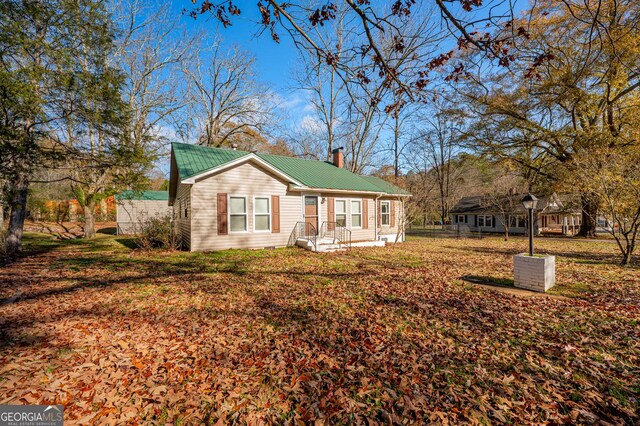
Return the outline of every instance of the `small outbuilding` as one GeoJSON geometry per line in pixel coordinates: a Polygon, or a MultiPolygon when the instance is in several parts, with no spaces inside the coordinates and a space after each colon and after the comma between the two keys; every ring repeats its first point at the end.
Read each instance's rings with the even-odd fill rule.
{"type": "Polygon", "coordinates": [[[135,234],[139,232],[140,228],[149,218],[160,217],[171,217],[173,209],[168,203],[169,195],[168,191],[125,191],[120,194],[116,195],[116,209],[117,235],[128,234],[135,234]]]}

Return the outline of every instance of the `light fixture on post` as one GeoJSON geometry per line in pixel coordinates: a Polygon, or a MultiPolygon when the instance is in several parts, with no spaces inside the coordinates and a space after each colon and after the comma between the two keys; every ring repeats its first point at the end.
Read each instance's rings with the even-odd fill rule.
{"type": "Polygon", "coordinates": [[[533,194],[529,193],[523,197],[521,201],[525,209],[527,209],[529,214],[529,256],[533,256],[534,252],[533,245],[533,226],[534,210],[536,209],[538,202],[538,198],[533,195],[533,194]]]}
{"type": "Polygon", "coordinates": [[[540,292],[545,292],[555,285],[555,256],[549,255],[539,255],[534,257],[533,240],[534,226],[533,228],[534,215],[534,211],[537,207],[538,199],[533,195],[529,193],[521,199],[522,204],[529,214],[529,224],[528,228],[529,236],[529,253],[523,253],[514,255],[513,259],[514,263],[514,286],[520,288],[540,292]]]}

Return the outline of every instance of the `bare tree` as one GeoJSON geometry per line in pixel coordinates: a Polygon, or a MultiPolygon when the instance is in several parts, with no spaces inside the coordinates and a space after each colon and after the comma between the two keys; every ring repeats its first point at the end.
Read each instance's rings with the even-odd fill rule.
{"type": "Polygon", "coordinates": [[[431,110],[422,114],[422,124],[417,130],[417,135],[413,141],[413,155],[421,153],[412,159],[415,167],[417,160],[425,163],[419,167],[426,167],[433,178],[437,187],[439,198],[440,215],[443,225],[446,221],[450,210],[458,198],[454,192],[459,192],[458,188],[462,183],[462,177],[466,168],[457,157],[461,150],[459,136],[459,131],[461,124],[457,116],[446,109],[444,104],[440,103],[438,106],[441,112],[431,110]]]}
{"type": "Polygon", "coordinates": [[[384,97],[388,89],[384,85],[380,85],[371,92],[364,90],[358,86],[354,87],[349,90],[348,104],[346,110],[346,121],[344,125],[345,141],[346,145],[345,160],[350,170],[355,173],[362,173],[366,167],[370,165],[371,156],[379,140],[380,135],[389,116],[378,108],[376,100],[384,97]]]}
{"type": "MultiPolygon", "coordinates": [[[[345,89],[344,82],[340,79],[336,67],[328,63],[319,55],[301,55],[303,67],[296,76],[299,88],[311,94],[310,101],[314,108],[317,118],[323,126],[323,138],[326,146],[324,147],[326,160],[330,162],[335,141],[339,137],[338,133],[340,110],[340,100],[345,89]]],[[[344,8],[337,12],[337,19],[330,24],[322,27],[316,28],[315,32],[319,35],[319,41],[326,49],[333,45],[335,57],[337,61],[343,60],[342,53],[345,43],[344,37],[345,33],[344,24],[345,12],[344,8]]]]}
{"type": "MultiPolygon", "coordinates": [[[[358,49],[363,46],[364,40],[357,20],[352,16],[353,8],[348,4],[336,5],[332,12],[336,16],[318,25],[312,25],[308,30],[322,51],[331,52],[330,58],[319,53],[316,49],[301,45],[304,70],[298,77],[299,87],[311,94],[311,102],[315,110],[317,122],[322,124],[322,139],[327,160],[331,158],[331,152],[339,139],[345,147],[345,161],[348,168],[356,172],[362,172],[378,158],[393,151],[396,178],[400,170],[401,136],[408,124],[411,109],[415,104],[409,105],[409,98],[404,92],[395,90],[388,80],[365,77],[372,71],[372,66],[358,49]],[[381,144],[386,124],[391,124],[392,133],[398,136],[389,144],[381,144]],[[346,67],[358,71],[356,75],[348,76],[342,72],[346,67]],[[387,104],[393,104],[393,110],[382,107],[387,104]],[[388,117],[394,116],[394,124],[388,117]]],[[[379,33],[375,35],[385,62],[391,64],[399,75],[411,74],[421,67],[425,58],[433,53],[431,42],[440,36],[440,31],[432,23],[433,8],[417,7],[415,14],[403,18],[397,17],[390,18],[404,36],[401,42],[396,36],[379,33]],[[402,48],[397,50],[397,43],[402,43],[402,48]]]]}
{"type": "Polygon", "coordinates": [[[411,139],[407,137],[409,133],[407,123],[412,119],[414,111],[406,107],[397,106],[398,111],[393,112],[391,120],[392,138],[391,148],[393,160],[393,167],[395,179],[399,178],[402,158],[405,150],[411,143],[411,139]]]}
{"type": "Polygon", "coordinates": [[[157,7],[141,0],[127,0],[110,3],[119,34],[116,51],[112,58],[112,63],[120,68],[125,76],[123,96],[128,105],[131,116],[127,131],[127,137],[132,145],[137,149],[162,155],[166,140],[176,134],[180,134],[180,126],[185,120],[186,108],[188,101],[182,81],[182,67],[197,51],[197,45],[193,39],[181,40],[185,36],[168,3],[157,7]]]}
{"type": "Polygon", "coordinates": [[[251,54],[236,47],[224,52],[220,42],[215,42],[211,50],[202,50],[192,63],[184,67],[183,71],[188,79],[190,95],[196,120],[199,127],[198,144],[217,147],[227,145],[244,136],[251,137],[252,132],[263,133],[268,125],[273,106],[269,95],[266,90],[259,85],[254,69],[255,59],[251,54]]]}
{"type": "Polygon", "coordinates": [[[309,117],[305,117],[299,125],[293,128],[287,129],[284,138],[287,144],[297,156],[304,158],[319,160],[326,159],[326,151],[325,135],[323,125],[313,118],[309,117]]]}
{"type": "Polygon", "coordinates": [[[503,225],[504,231],[504,240],[508,241],[512,220],[515,220],[516,212],[522,210],[521,199],[519,195],[523,192],[524,184],[521,178],[516,174],[512,172],[505,172],[493,177],[487,192],[483,197],[481,203],[482,207],[495,213],[498,218],[503,225]]]}
{"type": "Polygon", "coordinates": [[[437,184],[432,173],[430,173],[429,157],[425,157],[425,151],[415,150],[413,144],[410,147],[410,154],[408,157],[408,162],[410,170],[405,177],[406,186],[412,196],[408,201],[406,207],[411,209],[413,213],[410,217],[426,226],[435,217],[440,217],[439,204],[439,198],[437,188],[437,184]]]}
{"type": "MultiPolygon", "coordinates": [[[[410,41],[417,33],[406,35],[404,23],[420,14],[422,7],[433,3],[409,1],[379,2],[348,0],[344,2],[347,18],[353,27],[352,37],[358,41],[349,47],[350,55],[361,58],[360,63],[336,60],[334,48],[323,46],[314,30],[336,20],[339,10],[338,2],[291,2],[285,3],[274,0],[262,0],[257,4],[261,18],[262,30],[268,32],[276,42],[280,41],[280,30],[287,32],[295,44],[339,70],[344,81],[357,82],[365,87],[371,80],[381,81],[392,90],[405,92],[410,100],[414,100],[424,94],[431,72],[453,58],[455,50],[476,49],[506,67],[511,61],[510,48],[516,40],[527,37],[518,27],[504,25],[513,21],[513,6],[501,0],[490,1],[488,5],[476,0],[460,0],[461,8],[451,7],[452,0],[436,0],[433,6],[439,12],[431,20],[445,33],[454,39],[454,43],[444,44],[454,46],[451,50],[438,46],[434,40],[430,42],[442,53],[422,60],[421,69],[405,74],[399,71],[392,59],[384,54],[384,38],[394,41],[393,48],[395,52],[403,52],[410,41]],[[487,28],[499,30],[489,32],[487,28]]],[[[243,12],[233,1],[227,0],[212,1],[202,0],[189,12],[194,18],[202,14],[210,14],[225,27],[233,25],[233,18],[243,12]]],[[[458,67],[452,75],[459,75],[462,70],[458,67]]]]}
{"type": "MultiPolygon", "coordinates": [[[[351,171],[361,171],[369,164],[372,154],[380,151],[377,146],[384,127],[390,124],[393,136],[390,149],[393,154],[395,178],[399,175],[400,154],[402,150],[402,134],[407,133],[412,111],[420,106],[412,102],[411,97],[402,90],[394,90],[387,80],[378,81],[363,85],[355,81],[347,83],[349,128],[347,133],[347,155],[350,155],[351,171]]],[[[403,49],[397,50],[398,37],[382,36],[378,42],[379,52],[383,57],[385,63],[390,64],[398,75],[411,75],[419,69],[424,59],[433,53],[432,42],[441,38],[440,32],[432,24],[433,10],[426,8],[406,19],[396,21],[403,41],[403,49]]],[[[387,145],[383,150],[390,150],[387,145]]],[[[352,32],[358,31],[352,28],[352,32]]]]}

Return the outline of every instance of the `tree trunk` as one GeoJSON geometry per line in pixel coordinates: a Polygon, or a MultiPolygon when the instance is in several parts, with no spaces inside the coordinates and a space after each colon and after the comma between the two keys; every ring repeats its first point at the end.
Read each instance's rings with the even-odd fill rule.
{"type": "Polygon", "coordinates": [[[394,176],[396,180],[399,175],[399,164],[398,145],[398,137],[397,132],[394,132],[394,176]]]}
{"type": "Polygon", "coordinates": [[[625,249],[623,251],[623,258],[621,264],[623,266],[629,266],[631,263],[632,256],[635,248],[635,242],[636,244],[635,236],[635,232],[630,239],[628,237],[627,242],[625,249]]]}
{"type": "Polygon", "coordinates": [[[95,201],[90,201],[85,204],[84,209],[84,238],[92,238],[96,236],[95,221],[95,201]]]}
{"type": "Polygon", "coordinates": [[[596,237],[596,221],[598,210],[598,199],[592,194],[582,194],[581,199],[582,206],[581,219],[581,227],[578,235],[581,237],[596,237]]]}
{"type": "Polygon", "coordinates": [[[22,252],[22,242],[24,223],[26,215],[29,181],[27,173],[17,173],[10,196],[10,211],[8,231],[6,245],[6,251],[7,255],[12,256],[22,252]]]}
{"type": "Polygon", "coordinates": [[[100,203],[100,221],[107,221],[109,220],[108,209],[108,203],[106,198],[103,198],[100,203]]]}

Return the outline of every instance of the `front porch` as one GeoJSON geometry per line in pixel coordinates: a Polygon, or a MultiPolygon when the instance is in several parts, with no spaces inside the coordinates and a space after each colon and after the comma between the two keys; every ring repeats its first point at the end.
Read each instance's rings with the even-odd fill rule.
{"type": "Polygon", "coordinates": [[[316,229],[314,223],[305,221],[306,222],[297,222],[293,229],[289,239],[289,246],[298,246],[316,252],[328,252],[348,250],[352,247],[383,247],[386,243],[386,239],[352,241],[352,231],[336,222],[322,222],[320,229],[316,229]]]}
{"type": "Polygon", "coordinates": [[[539,230],[540,234],[553,235],[575,236],[579,233],[581,224],[581,215],[574,213],[553,213],[549,214],[543,213],[538,217],[539,230]]]}

